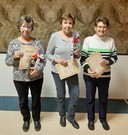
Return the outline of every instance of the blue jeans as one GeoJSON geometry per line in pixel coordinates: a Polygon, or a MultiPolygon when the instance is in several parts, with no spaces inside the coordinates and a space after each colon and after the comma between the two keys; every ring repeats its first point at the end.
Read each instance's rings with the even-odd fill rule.
{"type": "Polygon", "coordinates": [[[68,106],[68,114],[67,119],[70,121],[74,120],[76,110],[77,106],[77,104],[79,97],[79,86],[78,75],[74,75],[65,79],[61,80],[60,79],[59,75],[53,72],[52,73],[55,83],[57,92],[57,99],[58,105],[59,115],[61,116],[65,116],[66,114],[65,103],[65,99],[66,91],[65,84],[66,82],[68,87],[69,93],[69,97],[70,95],[68,106]]]}

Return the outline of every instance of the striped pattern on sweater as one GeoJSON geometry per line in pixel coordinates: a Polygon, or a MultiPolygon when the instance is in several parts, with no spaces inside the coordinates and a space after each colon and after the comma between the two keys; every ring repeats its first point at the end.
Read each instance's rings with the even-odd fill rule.
{"type": "Polygon", "coordinates": [[[84,74],[88,76],[87,70],[89,67],[88,63],[86,61],[87,58],[95,52],[97,51],[100,52],[101,56],[105,59],[109,61],[109,63],[108,70],[104,72],[101,76],[102,77],[110,77],[111,73],[111,68],[110,66],[115,63],[116,63],[117,59],[117,55],[114,41],[112,38],[108,37],[106,37],[102,38],[102,39],[95,34],[96,35],[85,38],[83,45],[83,47],[81,53],[81,57],[80,62],[83,68],[84,72],[84,74]]]}

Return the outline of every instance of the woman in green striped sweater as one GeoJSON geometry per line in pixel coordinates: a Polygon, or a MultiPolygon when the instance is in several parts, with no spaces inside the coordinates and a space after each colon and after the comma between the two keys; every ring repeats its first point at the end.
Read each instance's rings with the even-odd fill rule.
{"type": "Polygon", "coordinates": [[[107,108],[108,92],[111,75],[111,70],[110,66],[115,63],[116,63],[117,59],[117,55],[116,51],[115,44],[114,40],[110,37],[109,38],[106,34],[109,24],[109,20],[105,17],[100,16],[100,17],[97,18],[95,22],[94,27],[96,33],[92,36],[86,37],[84,41],[83,46],[81,53],[81,57],[80,61],[83,68],[83,76],[86,86],[86,93],[87,105],[88,123],[88,127],[90,130],[94,130],[95,128],[94,124],[95,122],[95,100],[96,88],[98,88],[99,108],[99,118],[102,125],[105,130],[109,130],[110,128],[107,122],[106,116],[107,110],[107,108]],[[96,77],[97,73],[91,69],[86,61],[86,60],[90,55],[95,53],[96,52],[100,52],[100,53],[102,57],[103,58],[99,64],[102,66],[106,66],[108,67],[106,71],[98,78],[96,77]]]}

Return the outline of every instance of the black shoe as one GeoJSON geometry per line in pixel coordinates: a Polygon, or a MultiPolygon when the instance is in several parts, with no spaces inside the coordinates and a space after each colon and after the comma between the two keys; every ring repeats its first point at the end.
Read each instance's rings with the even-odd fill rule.
{"type": "Polygon", "coordinates": [[[41,127],[40,121],[34,121],[34,126],[36,131],[40,131],[41,127]]]}
{"type": "Polygon", "coordinates": [[[90,130],[94,130],[95,129],[94,124],[94,122],[93,121],[89,121],[88,123],[88,127],[90,130]]]}
{"type": "Polygon", "coordinates": [[[74,128],[79,129],[79,124],[74,120],[70,121],[68,120],[72,125],[74,128]]]}
{"type": "Polygon", "coordinates": [[[30,125],[29,121],[24,121],[23,126],[24,127],[22,127],[24,132],[27,132],[29,129],[29,125],[30,125]]]}
{"type": "Polygon", "coordinates": [[[110,128],[107,122],[106,121],[102,121],[104,122],[101,122],[103,127],[105,130],[109,130],[110,128]]]}
{"type": "Polygon", "coordinates": [[[60,125],[63,127],[67,126],[66,125],[66,120],[65,116],[61,116],[60,119],[60,125]]]}

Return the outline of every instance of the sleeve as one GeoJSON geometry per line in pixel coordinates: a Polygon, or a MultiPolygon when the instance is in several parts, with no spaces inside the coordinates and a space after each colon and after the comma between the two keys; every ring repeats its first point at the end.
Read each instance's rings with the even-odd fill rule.
{"type": "Polygon", "coordinates": [[[55,47],[55,36],[52,34],[48,43],[48,46],[46,52],[46,58],[50,60],[52,63],[55,57],[54,55],[55,47]]]}
{"type": "Polygon", "coordinates": [[[112,40],[111,50],[110,57],[106,57],[105,59],[109,61],[109,65],[111,65],[115,63],[116,63],[116,62],[118,59],[116,49],[114,40],[112,40]]]}
{"type": "Polygon", "coordinates": [[[5,64],[9,66],[17,66],[19,63],[19,59],[13,59],[14,52],[15,50],[14,49],[14,45],[13,47],[14,42],[10,42],[8,48],[5,60],[5,64]]]}
{"type": "Polygon", "coordinates": [[[89,66],[86,61],[86,60],[89,56],[89,51],[88,53],[89,47],[89,43],[87,38],[85,38],[81,52],[81,56],[80,61],[81,65],[83,68],[84,72],[87,72],[87,70],[89,67],[89,66]]]}

